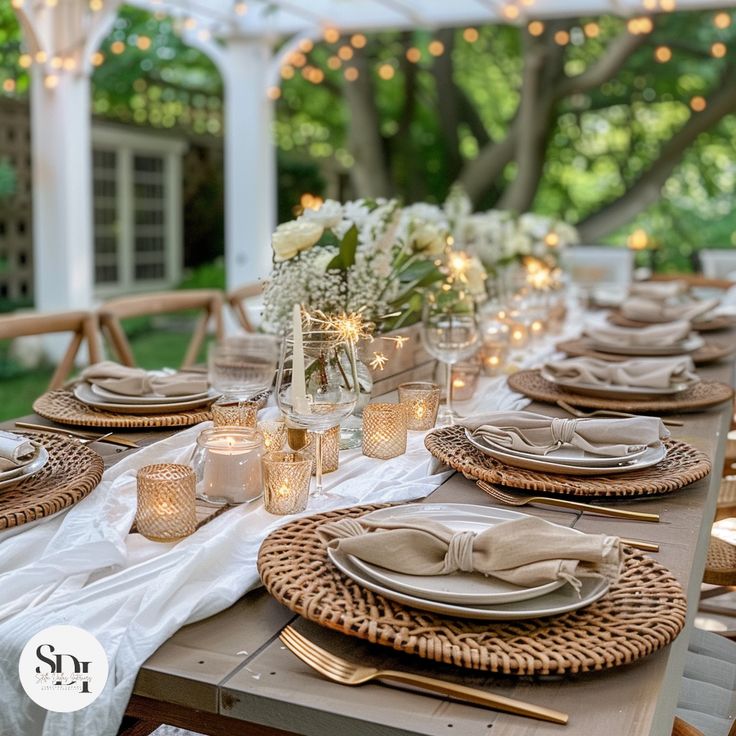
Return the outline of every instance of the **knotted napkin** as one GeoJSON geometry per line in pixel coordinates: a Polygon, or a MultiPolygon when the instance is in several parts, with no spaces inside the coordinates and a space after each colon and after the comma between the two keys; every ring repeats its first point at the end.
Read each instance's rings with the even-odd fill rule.
{"type": "Polygon", "coordinates": [[[643,298],[631,298],[623,303],[621,307],[621,313],[629,319],[645,322],[656,323],[663,323],[684,320],[692,321],[710,312],[718,306],[720,300],[714,299],[699,301],[689,301],[677,304],[668,304],[660,301],[643,298]]]}
{"type": "Polygon", "coordinates": [[[609,325],[602,325],[590,326],[586,328],[586,334],[595,341],[604,344],[617,347],[639,347],[652,346],[661,347],[672,346],[686,339],[690,335],[691,327],[688,321],[682,320],[654,326],[639,328],[628,328],[609,325]]]}
{"type": "Polygon", "coordinates": [[[80,377],[84,380],[112,392],[127,396],[142,396],[151,394],[167,397],[183,396],[200,393],[207,391],[208,386],[206,377],[199,374],[177,373],[169,375],[158,375],[139,368],[134,368],[120,365],[111,361],[104,361],[90,366],[81,372],[80,377]]]}
{"type": "Polygon", "coordinates": [[[411,575],[447,575],[458,571],[475,572],[521,586],[530,587],[561,580],[567,581],[579,592],[582,577],[617,577],[620,565],[620,544],[618,538],[604,535],[585,534],[533,517],[512,520],[495,525],[479,533],[472,531],[455,531],[437,522],[429,521],[422,517],[407,516],[400,520],[346,519],[321,525],[317,532],[328,547],[390,570],[411,575]]]}
{"type": "Polygon", "coordinates": [[[554,418],[530,412],[491,412],[464,419],[461,424],[472,432],[474,437],[487,440],[494,444],[514,450],[542,455],[567,444],[599,456],[623,457],[646,446],[657,446],[661,440],[670,436],[669,432],[658,417],[638,416],[627,418],[590,418],[574,419],[554,418]]]}
{"type": "Polygon", "coordinates": [[[553,378],[567,382],[603,386],[626,386],[646,388],[667,388],[675,384],[682,383],[690,385],[699,382],[700,378],[694,371],[694,365],[690,356],[678,356],[673,358],[649,358],[628,360],[618,363],[612,363],[597,359],[580,357],[546,362],[544,368],[553,378]]]}
{"type": "Polygon", "coordinates": [[[688,286],[687,282],[680,280],[675,280],[664,282],[640,282],[631,284],[629,291],[629,296],[641,297],[652,300],[663,301],[675,298],[684,294],[688,291],[688,286]]]}
{"type": "Polygon", "coordinates": [[[35,453],[35,448],[32,442],[27,438],[8,431],[0,430],[0,471],[5,471],[13,469],[25,463],[35,453]]]}

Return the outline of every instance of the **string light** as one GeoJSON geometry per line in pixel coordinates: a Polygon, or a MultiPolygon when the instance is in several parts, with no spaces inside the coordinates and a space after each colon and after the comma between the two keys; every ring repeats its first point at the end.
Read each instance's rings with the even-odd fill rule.
{"type": "Polygon", "coordinates": [[[643,7],[647,10],[653,11],[657,9],[657,0],[643,0],[643,7]]]}
{"type": "Polygon", "coordinates": [[[380,78],[387,81],[393,78],[395,74],[395,71],[392,65],[388,63],[380,65],[378,69],[378,74],[380,78]]]}
{"type": "Polygon", "coordinates": [[[359,70],[355,67],[348,67],[344,73],[344,77],[347,81],[352,82],[356,81],[359,76],[359,70]]]}
{"type": "Polygon", "coordinates": [[[281,95],[281,89],[277,86],[270,86],[267,90],[267,97],[272,100],[277,100],[281,95]]]}
{"type": "Polygon", "coordinates": [[[339,40],[340,36],[339,31],[335,28],[330,27],[325,29],[323,35],[325,41],[329,43],[335,43],[339,40]]]}
{"type": "Polygon", "coordinates": [[[671,49],[667,46],[660,46],[656,48],[654,55],[657,62],[661,63],[665,63],[670,61],[672,57],[672,53],[671,49]]]}
{"type": "Polygon", "coordinates": [[[72,57],[66,57],[63,61],[63,69],[66,71],[72,71],[76,68],[77,64],[76,60],[72,57]]]}
{"type": "Polygon", "coordinates": [[[433,56],[437,57],[443,54],[445,49],[444,44],[438,40],[434,40],[429,43],[428,48],[429,53],[433,56]]]}
{"type": "Polygon", "coordinates": [[[61,57],[57,56],[53,56],[50,62],[50,66],[55,69],[61,69],[63,65],[63,61],[61,57]]]}
{"type": "Polygon", "coordinates": [[[290,63],[295,67],[300,68],[304,66],[307,62],[307,58],[302,52],[296,52],[290,55],[290,63]]]}
{"type": "Polygon", "coordinates": [[[650,33],[653,29],[653,23],[650,17],[644,16],[632,18],[627,22],[627,30],[633,35],[641,35],[650,33]]]}
{"type": "Polygon", "coordinates": [[[717,42],[711,45],[711,53],[714,58],[723,58],[727,52],[727,48],[725,44],[720,42],[717,42]]]}
{"type": "Polygon", "coordinates": [[[149,49],[151,45],[151,39],[146,36],[139,36],[136,41],[136,45],[139,49],[144,51],[149,49]]]}
{"type": "Polygon", "coordinates": [[[92,54],[90,60],[93,66],[97,67],[101,65],[104,61],[104,54],[98,51],[92,54]]]}
{"type": "Polygon", "coordinates": [[[704,97],[700,96],[694,96],[690,101],[690,106],[693,111],[697,112],[701,112],[706,109],[707,103],[704,97]]]}
{"type": "Polygon", "coordinates": [[[314,43],[311,39],[305,38],[300,41],[298,46],[301,51],[306,54],[312,51],[314,47],[314,43]]]}
{"type": "Polygon", "coordinates": [[[345,61],[349,60],[354,56],[354,52],[351,46],[347,45],[342,45],[338,50],[338,54],[339,58],[345,61]]]}
{"type": "Polygon", "coordinates": [[[421,59],[422,55],[420,50],[415,47],[410,47],[406,52],[406,57],[409,62],[414,63],[418,63],[421,59]]]}
{"type": "Polygon", "coordinates": [[[16,84],[15,80],[11,79],[5,79],[3,82],[3,90],[6,92],[13,92],[16,88],[16,84]]]}
{"type": "Polygon", "coordinates": [[[358,33],[353,35],[350,40],[351,45],[355,48],[365,48],[367,41],[366,37],[362,34],[358,33]]]}
{"type": "Polygon", "coordinates": [[[600,33],[600,29],[599,25],[595,22],[590,22],[585,24],[583,28],[585,35],[590,38],[594,38],[598,37],[600,33]]]}
{"type": "Polygon", "coordinates": [[[118,40],[111,44],[110,49],[114,54],[122,54],[125,49],[125,45],[122,41],[118,40]]]}
{"type": "Polygon", "coordinates": [[[731,17],[728,13],[724,12],[718,12],[714,17],[713,21],[715,26],[720,29],[724,29],[728,28],[731,24],[731,17]]]}
{"type": "Polygon", "coordinates": [[[627,246],[632,250],[637,250],[637,251],[646,249],[649,243],[649,237],[646,231],[640,228],[637,228],[631,233],[627,239],[627,246]]]}
{"type": "Polygon", "coordinates": [[[24,4],[24,0],[12,0],[11,4],[14,9],[18,9],[22,8],[24,4]]]}
{"type": "Polygon", "coordinates": [[[463,32],[463,37],[465,41],[469,43],[473,43],[477,41],[479,37],[479,33],[477,29],[472,27],[467,27],[463,32]]]}
{"type": "Polygon", "coordinates": [[[327,65],[330,69],[335,70],[339,69],[341,67],[342,63],[341,59],[336,56],[330,56],[327,61],[327,65]]]}
{"type": "Polygon", "coordinates": [[[244,16],[247,12],[248,8],[246,3],[241,1],[235,2],[234,9],[235,13],[240,16],[244,16]]]}
{"type": "Polygon", "coordinates": [[[94,12],[99,12],[103,7],[103,0],[90,0],[89,3],[90,10],[94,12]]]}
{"type": "Polygon", "coordinates": [[[58,86],[59,78],[57,75],[52,74],[45,77],[44,82],[44,86],[48,89],[53,89],[58,86]]]}
{"type": "Polygon", "coordinates": [[[503,16],[509,20],[514,20],[518,18],[520,14],[519,8],[513,5],[505,5],[502,10],[503,16]]]}
{"type": "Polygon", "coordinates": [[[293,66],[287,64],[282,67],[280,71],[281,77],[284,79],[291,79],[294,77],[295,71],[293,66]]]}
{"type": "Polygon", "coordinates": [[[28,54],[21,54],[18,60],[19,65],[23,68],[29,68],[32,64],[32,57],[28,54]]]}
{"type": "Polygon", "coordinates": [[[39,50],[35,55],[35,61],[40,64],[46,63],[47,59],[47,55],[45,51],[39,50]]]}
{"type": "Polygon", "coordinates": [[[197,26],[197,21],[193,16],[188,16],[184,21],[184,28],[188,30],[194,30],[197,26]]]}
{"type": "Polygon", "coordinates": [[[540,21],[533,21],[528,24],[527,29],[529,33],[533,36],[537,37],[541,36],[544,32],[545,28],[544,23],[540,21]]]}
{"type": "Polygon", "coordinates": [[[660,0],[660,7],[663,11],[668,12],[673,12],[676,8],[676,4],[675,0],[660,0]]]}
{"type": "Polygon", "coordinates": [[[563,46],[568,44],[570,40],[570,33],[564,30],[559,30],[554,35],[554,40],[558,45],[563,46]]]}

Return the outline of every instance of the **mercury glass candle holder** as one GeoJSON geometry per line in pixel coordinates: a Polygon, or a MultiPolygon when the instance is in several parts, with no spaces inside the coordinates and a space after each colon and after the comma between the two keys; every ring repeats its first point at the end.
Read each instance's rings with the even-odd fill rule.
{"type": "Polygon", "coordinates": [[[452,369],[452,397],[453,401],[466,401],[472,398],[475,392],[480,372],[480,365],[476,362],[461,362],[454,365],[452,369]]]}
{"type": "Polygon", "coordinates": [[[196,489],[196,480],[194,471],[190,466],[175,464],[155,464],[141,467],[137,474],[137,506],[135,520],[137,531],[150,540],[161,542],[176,542],[193,533],[196,528],[196,513],[195,509],[196,489]]]}
{"type": "Polygon", "coordinates": [[[287,434],[287,428],[283,419],[281,420],[267,420],[259,422],[257,427],[263,438],[264,450],[267,452],[278,451],[282,450],[287,434]]]}
{"type": "MultiPolygon", "coordinates": [[[[325,431],[322,435],[321,451],[322,461],[322,474],[337,471],[339,464],[340,440],[341,429],[339,425],[325,431]]],[[[315,457],[315,449],[316,445],[314,433],[307,431],[307,444],[304,451],[313,458],[315,457]]],[[[312,473],[316,474],[316,463],[314,463],[312,469],[312,473]]]]}
{"type": "Polygon", "coordinates": [[[529,342],[529,331],[526,325],[521,322],[512,322],[509,326],[509,345],[513,348],[517,349],[527,347],[529,342]]]}
{"type": "Polygon", "coordinates": [[[211,406],[214,427],[243,427],[252,429],[256,428],[257,423],[258,403],[250,401],[218,401],[211,406]]]}
{"type": "Polygon", "coordinates": [[[283,515],[296,513],[305,510],[308,500],[313,461],[311,457],[305,452],[294,452],[274,451],[266,454],[262,459],[264,482],[264,507],[267,512],[278,515],[283,515]]]}
{"type": "Polygon", "coordinates": [[[488,341],[481,347],[481,364],[485,375],[490,376],[496,376],[501,372],[504,367],[508,350],[505,342],[501,343],[488,341]]]}
{"type": "Polygon", "coordinates": [[[407,429],[419,431],[432,429],[435,425],[440,402],[441,387],[437,383],[425,382],[409,382],[398,385],[399,403],[404,406],[407,414],[407,429]]]}
{"type": "Polygon", "coordinates": [[[380,459],[389,459],[406,453],[407,435],[407,412],[403,404],[376,403],[365,406],[363,414],[363,430],[362,451],[365,456],[380,459]]]}

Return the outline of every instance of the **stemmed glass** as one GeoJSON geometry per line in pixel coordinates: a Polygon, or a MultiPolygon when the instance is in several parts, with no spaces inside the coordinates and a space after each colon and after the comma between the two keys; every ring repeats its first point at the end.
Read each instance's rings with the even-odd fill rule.
{"type": "Polygon", "coordinates": [[[354,346],[353,342],[343,339],[337,332],[328,330],[305,330],[302,335],[301,351],[292,334],[283,341],[276,383],[276,396],[279,407],[289,422],[298,427],[311,431],[315,438],[315,496],[322,496],[322,438],[325,431],[338,425],[353,412],[360,393],[354,346]]]}
{"type": "Polygon", "coordinates": [[[434,357],[446,364],[447,375],[446,390],[446,407],[440,414],[438,424],[445,425],[453,425],[458,415],[452,410],[452,365],[473,355],[479,347],[480,337],[476,315],[475,304],[471,298],[450,290],[440,292],[425,304],[421,331],[422,341],[426,350],[434,357]]]}

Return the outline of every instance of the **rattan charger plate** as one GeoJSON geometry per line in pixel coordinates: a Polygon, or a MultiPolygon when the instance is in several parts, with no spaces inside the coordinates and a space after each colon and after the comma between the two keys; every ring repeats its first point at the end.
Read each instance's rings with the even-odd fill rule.
{"type": "Polygon", "coordinates": [[[326,521],[365,514],[379,506],[361,506],[301,518],[271,533],[261,545],[258,562],[260,578],[273,597],[296,613],[323,626],[400,651],[434,661],[472,669],[519,676],[540,675],[563,675],[597,671],[631,663],[664,647],[675,639],[685,623],[686,599],[681,587],[669,570],[643,554],[626,549],[622,574],[603,598],[579,611],[551,617],[511,622],[492,622],[448,617],[408,607],[367,590],[338,571],[327,559],[324,546],[315,530],[326,521]]]}
{"type": "Polygon", "coordinates": [[[586,496],[627,497],[665,494],[688,485],[708,475],[711,469],[711,462],[706,454],[685,442],[670,439],[665,441],[667,456],[659,463],[651,467],[617,475],[583,476],[569,476],[547,472],[527,470],[507,465],[484,454],[466,440],[464,427],[455,426],[437,429],[429,433],[425,439],[425,445],[432,455],[469,478],[518,489],[574,496],[586,496]]]}
{"type": "MultiPolygon", "coordinates": [[[[33,409],[38,415],[61,424],[90,427],[139,429],[144,428],[187,427],[212,419],[212,414],[208,406],[184,411],[143,415],[119,414],[95,409],[76,399],[70,390],[61,389],[45,392],[34,402],[33,409]]],[[[254,398],[263,406],[267,400],[269,391],[254,398]]]]}
{"type": "Polygon", "coordinates": [[[668,397],[663,396],[655,399],[621,399],[587,396],[557,385],[543,378],[540,370],[524,370],[511,375],[507,380],[510,388],[535,400],[556,404],[559,400],[575,406],[638,413],[647,412],[658,413],[698,411],[716,406],[733,398],[733,389],[726,384],[718,382],[699,382],[682,392],[668,397]]]}
{"type": "MultiPolygon", "coordinates": [[[[640,356],[622,355],[600,351],[592,348],[589,340],[584,337],[563,341],[556,345],[557,349],[572,357],[590,357],[612,362],[620,362],[640,356]]],[[[708,340],[704,346],[690,354],[695,364],[702,365],[716,362],[725,358],[736,352],[736,342],[708,340]]]]}
{"type": "MultiPolygon", "coordinates": [[[[736,319],[731,315],[722,314],[705,319],[696,319],[692,321],[692,327],[695,331],[702,332],[717,331],[731,328],[736,326],[736,319]]],[[[623,327],[640,328],[650,327],[654,324],[662,324],[635,320],[625,317],[620,311],[616,310],[609,313],[608,320],[612,324],[623,327]]]]}
{"type": "Polygon", "coordinates": [[[50,516],[82,500],[98,485],[102,477],[104,466],[102,458],[87,446],[55,435],[33,433],[32,437],[42,442],[49,453],[49,461],[38,473],[13,485],[0,489],[0,530],[16,527],[50,516]]]}

